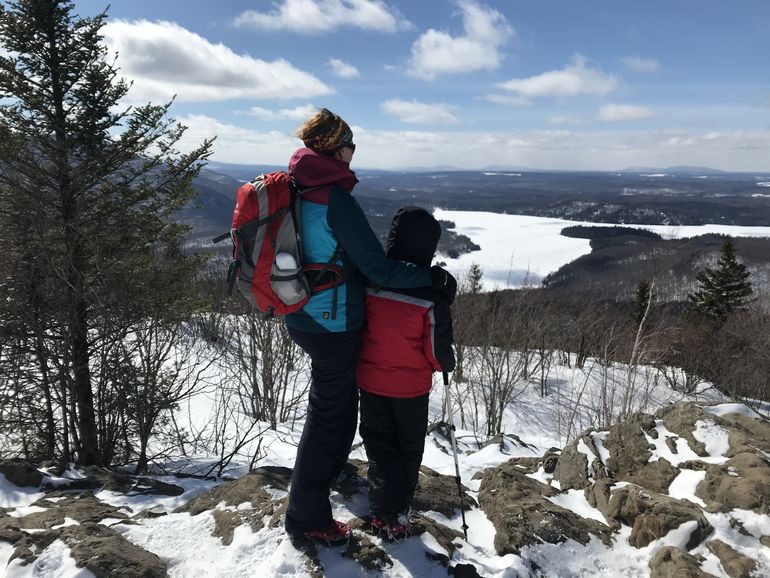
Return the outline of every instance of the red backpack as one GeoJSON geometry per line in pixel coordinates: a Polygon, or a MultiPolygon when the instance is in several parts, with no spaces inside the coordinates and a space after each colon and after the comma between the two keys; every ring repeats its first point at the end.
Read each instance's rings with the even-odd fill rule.
{"type": "Polygon", "coordinates": [[[215,238],[213,242],[218,242],[230,236],[233,243],[233,258],[228,273],[229,295],[235,284],[253,306],[270,316],[289,314],[302,308],[314,292],[337,286],[344,281],[341,267],[335,264],[341,253],[339,246],[327,263],[303,264],[300,220],[300,201],[303,194],[326,187],[317,187],[300,191],[289,173],[280,171],[261,175],[239,188],[230,232],[215,238]],[[327,272],[333,273],[331,281],[324,281],[327,272]]]}

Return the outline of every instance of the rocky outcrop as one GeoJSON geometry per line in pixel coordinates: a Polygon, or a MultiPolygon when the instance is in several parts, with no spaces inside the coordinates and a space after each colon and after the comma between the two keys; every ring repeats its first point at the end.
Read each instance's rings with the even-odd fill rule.
{"type": "Polygon", "coordinates": [[[487,470],[482,478],[479,496],[479,505],[496,528],[494,544],[499,556],[510,553],[519,554],[524,546],[545,542],[557,544],[572,539],[582,544],[587,544],[593,534],[608,544],[610,540],[610,528],[594,520],[586,519],[546,499],[559,493],[556,489],[529,478],[511,462],[487,470]]]}
{"type": "Polygon", "coordinates": [[[291,477],[291,469],[275,467],[258,468],[236,480],[224,483],[194,498],[182,506],[175,509],[174,513],[187,512],[194,516],[206,511],[211,511],[215,522],[214,534],[221,539],[224,545],[231,545],[235,529],[239,526],[248,525],[255,533],[265,526],[264,517],[274,516],[279,508],[284,505],[285,500],[276,500],[265,488],[271,488],[286,491],[291,477]],[[217,507],[220,503],[230,508],[222,509],[217,507]],[[248,504],[247,509],[242,506],[248,504]]]}
{"type": "Polygon", "coordinates": [[[15,545],[15,550],[11,560],[19,558],[28,563],[33,561],[39,553],[56,540],[62,540],[71,550],[71,554],[79,567],[84,567],[90,571],[98,578],[164,578],[167,574],[166,564],[156,555],[133,544],[116,531],[99,524],[87,523],[54,530],[26,534],[15,545]]]}
{"type": "Polygon", "coordinates": [[[629,540],[630,544],[638,548],[646,547],[654,540],[661,538],[686,522],[695,522],[695,526],[686,545],[688,550],[697,546],[714,530],[700,508],[690,502],[676,499],[635,486],[629,485],[613,491],[605,510],[601,511],[607,517],[633,527],[629,540]]]}
{"type": "Polygon", "coordinates": [[[105,490],[128,495],[156,495],[179,496],[184,492],[183,488],[174,484],[169,484],[149,477],[135,476],[96,466],[87,466],[78,471],[82,477],[74,478],[59,478],[54,481],[43,481],[42,490],[51,492],[60,491],[98,491],[105,490]]]}
{"type": "Polygon", "coordinates": [[[754,453],[745,452],[737,455],[723,464],[709,466],[704,480],[697,485],[696,494],[706,503],[710,512],[727,512],[735,508],[751,510],[761,514],[770,514],[770,465],[765,458],[754,453]]]}
{"type": "Polygon", "coordinates": [[[669,431],[685,439],[692,450],[699,456],[708,456],[704,443],[696,438],[693,434],[696,428],[696,422],[710,420],[719,422],[718,417],[715,421],[715,416],[705,413],[703,409],[699,404],[691,403],[685,403],[671,404],[660,409],[655,415],[656,418],[662,420],[669,431]]]}
{"type": "Polygon", "coordinates": [[[6,516],[0,517],[0,528],[33,529],[49,529],[64,523],[67,518],[80,523],[97,523],[106,518],[125,519],[129,517],[117,508],[99,500],[91,494],[79,494],[75,495],[66,495],[54,502],[46,498],[42,498],[31,505],[44,508],[44,510],[17,517],[6,516]]]}
{"type": "MultiPolygon", "coordinates": [[[[441,513],[448,517],[454,516],[460,510],[460,496],[456,480],[454,476],[440,474],[429,468],[421,465],[419,478],[412,505],[412,509],[418,511],[433,511],[441,513]]],[[[463,508],[478,507],[476,500],[468,494],[468,488],[462,485],[463,508]]]]}
{"type": "Polygon", "coordinates": [[[655,555],[649,563],[650,573],[650,578],[709,578],[713,576],[701,570],[700,565],[700,559],[681,550],[672,546],[667,546],[660,549],[655,555]]]}
{"type": "Polygon", "coordinates": [[[607,460],[607,467],[609,476],[617,480],[625,480],[636,473],[647,465],[651,456],[650,445],[644,433],[654,439],[658,437],[653,416],[640,412],[631,415],[628,419],[611,427],[603,443],[611,455],[607,460]]]}
{"type": "Polygon", "coordinates": [[[583,489],[591,485],[595,480],[607,477],[606,469],[599,458],[599,453],[590,435],[593,430],[589,430],[566,446],[559,456],[554,469],[554,479],[558,481],[562,490],[577,489],[583,489]]]}
{"type": "Polygon", "coordinates": [[[757,566],[757,562],[739,553],[728,544],[720,540],[713,540],[706,543],[709,550],[716,555],[726,573],[732,578],[751,578],[757,566]]]}
{"type": "Polygon", "coordinates": [[[2,460],[0,463],[0,474],[3,474],[7,480],[17,486],[24,487],[39,487],[43,479],[43,474],[31,464],[22,460],[2,460]]]}

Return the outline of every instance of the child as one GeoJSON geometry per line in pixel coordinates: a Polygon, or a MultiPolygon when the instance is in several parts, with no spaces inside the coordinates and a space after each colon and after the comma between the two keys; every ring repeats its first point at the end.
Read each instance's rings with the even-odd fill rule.
{"type": "MultiPolygon", "coordinates": [[[[446,294],[430,288],[408,289],[366,289],[366,323],[362,332],[356,377],[360,392],[360,431],[369,461],[368,482],[372,528],[391,540],[407,538],[411,531],[409,511],[417,484],[427,428],[428,403],[433,371],[452,371],[455,364],[450,306],[456,289],[456,282],[448,273],[451,290],[446,294]]],[[[387,244],[387,257],[430,267],[441,232],[440,225],[430,213],[418,207],[406,207],[399,210],[393,220],[387,244]]]]}

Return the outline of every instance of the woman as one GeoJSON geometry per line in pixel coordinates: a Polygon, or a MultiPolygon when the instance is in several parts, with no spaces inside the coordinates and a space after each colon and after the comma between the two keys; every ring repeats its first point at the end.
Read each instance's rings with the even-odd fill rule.
{"type": "MultiPolygon", "coordinates": [[[[314,189],[303,195],[300,214],[303,237],[303,259],[305,263],[325,263],[339,266],[342,272],[341,283],[313,295],[303,309],[285,317],[290,337],[311,357],[311,381],[307,417],[298,448],[290,491],[285,527],[291,537],[312,539],[327,544],[345,543],[352,532],[349,526],[332,518],[329,494],[331,484],[346,463],[355,432],[358,402],[355,378],[359,333],[363,324],[365,296],[361,276],[378,285],[399,288],[432,286],[440,290],[453,291],[456,284],[450,274],[438,267],[429,268],[388,258],[351,192],[358,180],[349,166],[356,148],[351,129],[342,118],[325,108],[306,121],[296,132],[305,145],[294,153],[289,164],[289,172],[301,189],[314,189]]],[[[326,283],[331,273],[323,273],[324,279],[314,279],[315,284],[326,283]]]]}

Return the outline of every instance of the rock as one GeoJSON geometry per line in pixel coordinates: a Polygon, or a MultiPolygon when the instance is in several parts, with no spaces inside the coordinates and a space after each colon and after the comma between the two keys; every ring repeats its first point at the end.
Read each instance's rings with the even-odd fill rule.
{"type": "Polygon", "coordinates": [[[670,485],[680,472],[680,470],[672,465],[666,460],[661,458],[655,461],[650,462],[634,473],[624,476],[623,480],[648,488],[658,493],[667,494],[670,485]]]}
{"type": "Polygon", "coordinates": [[[333,488],[349,500],[367,486],[367,479],[368,463],[355,459],[350,459],[345,465],[342,472],[333,483],[333,488]]]}
{"type": "Polygon", "coordinates": [[[359,535],[353,535],[346,549],[343,551],[342,556],[354,559],[365,569],[371,571],[382,571],[385,567],[393,565],[393,561],[386,552],[377,546],[365,536],[359,535]]]}
{"type": "Polygon", "coordinates": [[[231,545],[235,530],[238,526],[249,525],[253,532],[257,532],[264,527],[263,516],[272,514],[272,511],[265,512],[262,508],[256,509],[231,511],[233,510],[213,510],[211,513],[215,523],[213,534],[221,539],[223,545],[231,545]]]}
{"type": "Polygon", "coordinates": [[[22,487],[39,487],[43,478],[43,474],[39,471],[31,464],[23,460],[2,460],[0,463],[0,474],[4,475],[6,479],[15,485],[22,487]]]}
{"type": "Polygon", "coordinates": [[[509,462],[486,470],[482,479],[479,495],[479,504],[496,529],[494,544],[498,555],[513,553],[518,555],[524,546],[546,542],[555,544],[563,542],[569,538],[586,545],[592,535],[597,536],[609,545],[610,540],[610,528],[594,520],[586,519],[549,501],[545,497],[557,495],[558,491],[551,487],[529,478],[513,464],[509,462]]]}
{"type": "Polygon", "coordinates": [[[695,494],[707,504],[709,512],[728,512],[733,509],[752,510],[760,514],[770,514],[770,465],[767,460],[753,452],[744,452],[735,456],[723,464],[710,465],[707,469],[705,479],[698,484],[695,494]],[[737,475],[731,475],[731,471],[737,475]]]}
{"type": "Polygon", "coordinates": [[[619,480],[623,480],[639,471],[647,465],[651,456],[650,445],[644,434],[645,432],[652,437],[657,434],[654,418],[649,414],[638,412],[633,414],[625,421],[612,426],[602,443],[611,454],[606,463],[609,476],[619,480]]]}
{"type": "Polygon", "coordinates": [[[60,500],[52,502],[43,497],[31,505],[47,508],[43,511],[36,512],[19,517],[6,517],[0,518],[0,527],[13,527],[21,529],[50,529],[65,522],[65,518],[70,518],[80,523],[97,523],[106,518],[126,519],[128,516],[117,508],[99,500],[91,494],[81,494],[77,495],[66,495],[60,500]]]}
{"type": "Polygon", "coordinates": [[[17,545],[12,559],[21,558],[30,563],[37,557],[33,552],[40,552],[57,539],[62,540],[71,550],[71,554],[79,567],[84,567],[90,571],[98,578],[165,578],[167,574],[166,564],[156,555],[141,548],[130,542],[119,533],[102,525],[90,523],[26,535],[17,545]]]}
{"type": "Polygon", "coordinates": [[[760,543],[764,546],[768,548],[770,548],[770,535],[764,535],[760,537],[760,543]]]}
{"type": "Polygon", "coordinates": [[[710,414],[706,414],[701,406],[692,402],[686,402],[667,405],[656,412],[655,417],[664,421],[665,426],[671,432],[676,434],[682,438],[686,439],[691,449],[699,456],[707,456],[708,454],[705,449],[705,445],[700,441],[695,439],[693,433],[696,429],[696,422],[699,421],[711,420],[718,424],[720,421],[718,417],[710,414]]]}
{"type": "Polygon", "coordinates": [[[706,544],[710,551],[718,557],[721,564],[726,573],[732,578],[750,578],[755,570],[757,565],[756,561],[751,559],[746,556],[739,553],[729,545],[720,540],[711,540],[706,544]]]}
{"type": "Polygon", "coordinates": [[[471,564],[465,564],[461,563],[453,566],[448,569],[448,574],[457,578],[482,578],[478,571],[476,567],[471,564]]]}
{"type": "MultiPolygon", "coordinates": [[[[602,479],[595,482],[595,483],[584,490],[584,496],[591,506],[595,507],[601,512],[609,512],[609,504],[611,497],[611,487],[613,483],[610,479],[602,479]]],[[[621,525],[618,521],[605,515],[605,517],[613,530],[618,530],[621,525]]]]}
{"type": "Polygon", "coordinates": [[[287,468],[271,467],[263,467],[254,470],[236,480],[224,483],[208,491],[193,498],[185,504],[175,509],[173,513],[188,512],[193,516],[208,510],[213,510],[221,501],[230,506],[238,506],[244,503],[250,503],[256,509],[272,508],[273,497],[263,488],[267,486],[286,491],[291,477],[291,470],[287,468]]]}
{"type": "MultiPolygon", "coordinates": [[[[440,474],[425,466],[421,466],[418,484],[412,504],[412,509],[416,511],[435,511],[450,517],[454,516],[460,509],[460,499],[456,480],[454,476],[440,474]]],[[[463,504],[467,511],[471,506],[477,507],[478,505],[474,498],[469,495],[467,487],[462,487],[463,504]]]]}
{"type": "Polygon", "coordinates": [[[270,527],[277,527],[282,521],[277,512],[285,513],[286,499],[276,500],[266,491],[265,487],[272,487],[286,491],[292,470],[270,466],[254,470],[236,480],[224,483],[192,499],[186,504],[175,509],[174,513],[187,512],[194,516],[206,511],[211,511],[215,522],[213,534],[221,539],[224,545],[231,544],[236,526],[249,525],[254,533],[264,528],[264,516],[271,516],[270,527]],[[221,503],[238,508],[225,510],[215,508],[221,503]],[[243,508],[242,504],[250,504],[250,508],[243,508]]]}
{"type": "Polygon", "coordinates": [[[185,492],[182,487],[145,477],[129,475],[98,466],[87,466],[80,472],[86,477],[74,479],[57,479],[55,483],[49,482],[43,484],[43,489],[50,491],[62,490],[71,491],[91,491],[106,490],[129,495],[159,495],[178,496],[185,492]]]}
{"type": "MultiPolygon", "coordinates": [[[[770,421],[757,417],[753,417],[737,414],[728,414],[713,420],[728,429],[730,449],[727,453],[728,457],[733,457],[741,453],[761,451],[770,454],[770,421]]],[[[710,414],[710,418],[716,418],[710,414]]]]}
{"type": "MultiPolygon", "coordinates": [[[[594,472],[598,461],[593,459],[593,464],[588,464],[588,459],[586,455],[578,450],[578,446],[582,443],[587,445],[594,455],[598,455],[589,434],[592,430],[588,431],[566,446],[562,451],[557,462],[554,473],[554,479],[558,481],[562,490],[577,489],[583,489],[591,485],[592,481],[589,471],[589,465],[594,472]]],[[[599,463],[598,465],[603,471],[603,466],[599,463]]]]}
{"type": "Polygon", "coordinates": [[[650,573],[650,578],[707,578],[713,575],[706,573],[701,570],[699,559],[673,546],[665,546],[658,551],[649,563],[650,573]]]}
{"type": "Polygon", "coordinates": [[[448,527],[420,514],[412,514],[413,526],[413,535],[419,535],[427,531],[438,543],[443,548],[448,552],[451,557],[458,545],[454,544],[455,539],[464,537],[462,533],[448,527]]]}
{"type": "Polygon", "coordinates": [[[697,524],[686,546],[688,550],[697,546],[714,530],[701,510],[693,503],[646,490],[637,486],[629,485],[613,491],[606,511],[601,511],[607,519],[611,518],[633,527],[629,540],[630,544],[638,548],[645,547],[655,540],[664,536],[670,531],[689,521],[693,521],[697,524]]]}
{"type": "MultiPolygon", "coordinates": [[[[531,474],[536,472],[542,467],[545,473],[554,473],[560,456],[560,451],[552,448],[545,453],[542,457],[522,457],[512,458],[510,461],[521,468],[524,472],[531,474]]],[[[477,472],[473,478],[481,478],[484,472],[477,472]]]]}

